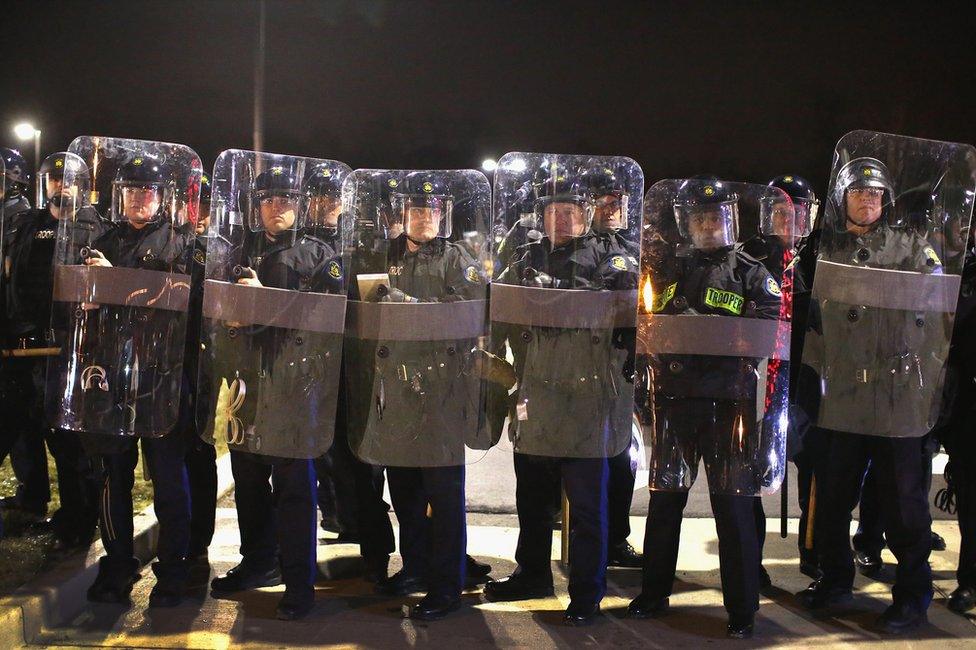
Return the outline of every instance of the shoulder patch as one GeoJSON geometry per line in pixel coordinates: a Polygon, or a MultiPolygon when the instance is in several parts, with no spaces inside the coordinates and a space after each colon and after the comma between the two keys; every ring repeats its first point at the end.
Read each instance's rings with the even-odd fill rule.
{"type": "Polygon", "coordinates": [[[667,304],[671,301],[675,294],[677,286],[677,283],[672,283],[661,293],[653,296],[651,308],[651,313],[658,313],[664,310],[667,304]]]}
{"type": "Polygon", "coordinates": [[[767,277],[765,284],[765,288],[768,293],[775,296],[780,297],[782,294],[781,289],[775,280],[771,277],[767,277]]]}
{"type": "Polygon", "coordinates": [[[470,265],[465,269],[464,274],[465,279],[469,282],[474,283],[480,283],[481,277],[477,269],[474,265],[470,265]]]}
{"type": "Polygon", "coordinates": [[[193,254],[193,258],[196,263],[200,265],[205,265],[205,256],[204,251],[200,249],[196,249],[193,254]]]}
{"type": "Polygon", "coordinates": [[[328,272],[331,277],[337,279],[341,278],[342,274],[340,264],[334,260],[329,263],[328,272]]]}
{"type": "Polygon", "coordinates": [[[611,267],[617,270],[624,271],[628,269],[627,262],[623,256],[619,255],[615,255],[610,259],[609,264],[611,267]]]}
{"type": "Polygon", "coordinates": [[[936,265],[943,265],[941,261],[934,249],[930,246],[926,246],[923,251],[926,257],[932,261],[936,265]]]}

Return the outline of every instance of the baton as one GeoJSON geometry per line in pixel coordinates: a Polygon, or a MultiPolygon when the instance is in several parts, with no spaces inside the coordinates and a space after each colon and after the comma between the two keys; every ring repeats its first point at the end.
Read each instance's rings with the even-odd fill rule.
{"type": "Polygon", "coordinates": [[[61,349],[58,347],[46,347],[44,348],[22,348],[6,349],[0,350],[0,357],[9,358],[54,356],[60,353],[61,349]]]}

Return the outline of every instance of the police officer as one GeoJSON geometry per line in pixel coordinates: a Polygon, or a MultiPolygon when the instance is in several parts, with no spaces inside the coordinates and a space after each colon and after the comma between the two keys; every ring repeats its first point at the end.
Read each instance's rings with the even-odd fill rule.
{"type": "Polygon", "coordinates": [[[31,179],[29,168],[26,161],[18,151],[4,147],[0,147],[0,155],[3,159],[4,164],[5,182],[3,202],[5,228],[15,227],[17,220],[12,221],[19,213],[27,211],[31,208],[28,196],[31,179]]]}
{"type": "MultiPolygon", "coordinates": [[[[10,445],[11,464],[18,482],[17,490],[14,496],[1,498],[0,503],[5,508],[20,510],[35,519],[44,518],[50,498],[47,458],[42,437],[38,435],[22,435],[20,427],[7,424],[2,435],[6,440],[1,446],[10,445]]],[[[31,206],[28,196],[31,177],[27,162],[17,150],[0,147],[0,155],[3,159],[5,176],[3,203],[3,245],[5,251],[13,241],[13,235],[25,219],[30,219],[31,206]]],[[[23,382],[14,368],[10,368],[7,374],[8,392],[8,401],[22,402],[25,397],[13,397],[23,382]]],[[[9,423],[20,420],[20,415],[13,414],[4,420],[9,423]]],[[[4,252],[0,257],[8,256],[4,252]]]]}
{"type": "MultiPolygon", "coordinates": [[[[813,252],[806,249],[819,209],[819,202],[808,181],[802,177],[788,174],[775,177],[767,186],[779,189],[790,198],[791,204],[789,211],[782,205],[774,205],[763,215],[769,217],[760,224],[760,233],[745,243],[744,251],[762,263],[774,278],[792,298],[791,356],[789,389],[791,398],[795,395],[810,295],[810,285],[800,261],[813,252]],[[792,215],[793,223],[787,224],[783,221],[788,213],[792,215]]],[[[812,535],[807,536],[807,520],[814,467],[825,458],[824,432],[810,427],[797,409],[791,409],[791,437],[788,447],[788,454],[797,466],[798,501],[801,510],[798,539],[801,572],[814,578],[819,575],[812,535]]],[[[756,522],[761,558],[766,531],[766,518],[761,499],[757,497],[755,502],[756,522]]],[[[767,588],[772,585],[768,572],[760,565],[760,588],[767,588]]]]}
{"type": "MultiPolygon", "coordinates": [[[[231,448],[230,452],[243,560],[225,575],[214,579],[210,584],[215,593],[227,593],[284,583],[287,590],[276,608],[280,620],[298,620],[308,614],[314,605],[314,582],[316,577],[315,490],[315,473],[312,460],[267,456],[231,448]]],[[[300,215],[304,214],[300,182],[289,167],[274,166],[257,176],[253,184],[251,226],[256,238],[250,243],[247,267],[242,269],[238,284],[324,293],[341,291],[341,266],[334,251],[327,243],[301,230],[300,215]]]]}
{"type": "MultiPolygon", "coordinates": [[[[948,360],[947,373],[946,403],[943,408],[943,419],[937,432],[949,455],[945,476],[955,500],[960,536],[959,562],[956,575],[958,586],[949,597],[947,605],[954,612],[964,614],[976,607],[976,442],[971,434],[971,429],[976,401],[976,342],[971,334],[976,323],[976,261],[973,244],[975,232],[971,228],[962,275],[962,283],[948,360]]],[[[971,205],[972,196],[967,198],[971,205]]]]}
{"type": "Polygon", "coordinates": [[[540,241],[543,236],[542,227],[535,209],[540,190],[549,179],[551,171],[547,164],[541,164],[534,172],[532,177],[527,180],[508,197],[502,197],[518,210],[519,217],[511,228],[506,230],[503,223],[496,226],[495,243],[495,277],[506,269],[519,249],[527,243],[540,241]]]}
{"type": "MultiPolygon", "coordinates": [[[[636,266],[640,251],[639,244],[626,236],[630,214],[630,197],[625,184],[614,169],[606,165],[594,164],[586,167],[581,174],[581,183],[593,201],[594,213],[592,230],[604,243],[609,254],[626,251],[630,262],[636,266]]],[[[642,557],[627,540],[631,531],[629,518],[636,476],[636,465],[632,463],[630,448],[609,460],[608,505],[608,565],[640,569],[643,562],[642,557]]]]}
{"type": "Polygon", "coordinates": [[[342,170],[333,164],[325,162],[316,165],[307,173],[303,183],[303,191],[308,213],[308,223],[307,232],[324,241],[337,253],[341,253],[341,242],[339,236],[339,221],[342,211],[342,198],[341,193],[343,178],[342,170]]]}
{"type": "MultiPolygon", "coordinates": [[[[736,427],[748,438],[756,438],[756,359],[736,357],[706,357],[661,354],[649,357],[654,386],[650,481],[651,493],[645,534],[643,587],[640,595],[629,604],[628,615],[642,619],[666,612],[675,577],[682,513],[700,460],[704,458],[717,530],[724,603],[729,616],[728,636],[739,639],[751,636],[759,600],[759,544],[755,527],[754,496],[759,490],[748,462],[732,454],[724,442],[736,427]]],[[[781,290],[766,268],[737,245],[739,195],[725,183],[717,180],[689,179],[680,185],[673,206],[680,233],[690,242],[690,254],[672,260],[672,276],[656,288],[652,314],[698,314],[774,320],[780,316],[781,290]]]]}
{"type": "MultiPolygon", "coordinates": [[[[318,485],[317,497],[323,530],[339,533],[339,541],[359,541],[359,536],[356,507],[355,483],[348,464],[343,459],[336,463],[336,445],[315,461],[318,485]]],[[[305,174],[302,187],[306,209],[306,231],[330,245],[337,254],[342,254],[339,232],[339,221],[342,210],[341,192],[344,171],[334,163],[323,162],[315,165],[305,174]]]]}
{"type": "MultiPolygon", "coordinates": [[[[863,477],[869,463],[876,467],[881,510],[889,547],[898,560],[893,602],[878,621],[881,629],[890,633],[904,632],[924,623],[933,592],[928,558],[931,548],[931,520],[924,483],[922,437],[926,429],[935,381],[928,376],[942,369],[927,362],[926,340],[939,337],[940,324],[927,322],[923,312],[845,305],[843,299],[814,298],[802,363],[819,373],[819,403],[813,410],[821,427],[830,431],[830,461],[817,477],[818,489],[816,535],[822,577],[799,595],[802,603],[812,610],[851,600],[855,568],[849,540],[851,512],[858,499],[863,477]],[[883,408],[874,403],[875,395],[887,403],[883,408]],[[923,377],[917,387],[911,377],[923,377]],[[901,360],[890,368],[892,357],[901,360]]],[[[865,157],[852,160],[838,171],[831,199],[831,223],[824,223],[817,272],[823,275],[823,261],[845,266],[837,268],[865,267],[931,274],[942,274],[942,262],[927,241],[913,230],[902,228],[895,215],[895,193],[888,168],[878,159],[865,157]]]]}
{"type": "MultiPolygon", "coordinates": [[[[426,590],[426,595],[410,609],[410,617],[425,620],[439,619],[459,608],[467,564],[464,487],[463,429],[477,426],[477,422],[465,424],[462,417],[479,411],[480,385],[476,376],[472,394],[454,384],[467,381],[449,372],[446,384],[440,375],[423,376],[429,367],[457,366],[463,373],[464,360],[477,342],[383,341],[377,351],[376,373],[387,378],[381,399],[385,405],[383,420],[396,423],[397,434],[389,439],[381,422],[371,422],[365,436],[375,438],[360,445],[360,454],[369,444],[396,446],[386,450],[397,463],[386,464],[391,499],[398,518],[402,570],[376,586],[379,593],[397,595],[426,590]],[[436,450],[445,452],[445,458],[431,458],[424,444],[409,434],[420,422],[449,429],[425,433],[430,439],[444,442],[436,450]],[[400,367],[412,376],[401,381],[394,380],[400,367]],[[436,417],[424,410],[424,405],[438,403],[436,417]]],[[[456,302],[485,297],[487,280],[480,266],[463,245],[449,241],[455,199],[449,180],[439,173],[418,171],[409,173],[390,194],[394,220],[402,224],[402,233],[391,240],[387,255],[390,285],[377,284],[364,299],[368,301],[397,302],[456,302]]]]}
{"type": "Polygon", "coordinates": [[[209,175],[205,174],[200,178],[198,211],[195,219],[190,219],[194,226],[195,234],[191,265],[191,292],[187,322],[183,369],[184,381],[181,394],[180,427],[186,430],[187,448],[185,457],[191,504],[190,535],[187,556],[190,567],[189,581],[195,583],[201,580],[205,583],[209,575],[208,549],[215,531],[217,484],[216,449],[199,435],[195,418],[202,311],[202,303],[211,208],[211,184],[209,175]]]}
{"type": "MultiPolygon", "coordinates": [[[[95,241],[84,264],[93,266],[189,272],[189,259],[192,249],[192,224],[177,225],[170,205],[176,187],[174,172],[155,156],[137,154],[125,161],[117,170],[112,187],[113,227],[95,241]]],[[[104,479],[99,525],[106,554],[100,559],[98,575],[86,594],[90,602],[127,603],[132,586],[138,578],[139,561],[134,557],[132,488],[139,452],[136,438],[84,433],[83,442],[101,465],[104,479]]],[[[142,445],[154,489],[154,509],[161,525],[156,560],[152,567],[157,579],[149,598],[149,607],[174,607],[181,602],[186,584],[188,568],[186,560],[189,545],[190,498],[185,461],[187,440],[184,432],[176,431],[154,438],[143,438],[142,445]]],[[[166,351],[142,348],[166,340],[158,330],[169,326],[169,315],[144,308],[121,308],[106,306],[99,309],[102,317],[140,324],[132,353],[148,367],[146,357],[166,351]]],[[[154,381],[155,376],[151,370],[140,369],[140,382],[154,381]]],[[[151,396],[152,391],[144,386],[141,391],[151,396]]],[[[98,308],[88,304],[85,309],[98,308]]]]}
{"type": "MultiPolygon", "coordinates": [[[[537,443],[551,455],[520,453],[518,445],[514,457],[517,507],[520,527],[516,558],[518,566],[512,576],[486,584],[485,595],[489,601],[508,601],[553,596],[551,561],[552,523],[556,508],[552,495],[558,491],[561,478],[572,511],[571,554],[569,589],[571,602],[563,618],[570,625],[588,625],[598,613],[606,588],[608,459],[597,452],[586,457],[559,453],[563,442],[555,439],[537,443]]],[[[580,185],[575,170],[557,163],[540,189],[535,208],[538,221],[544,227],[545,236],[519,246],[507,268],[502,271],[497,282],[544,288],[599,290],[623,290],[637,288],[637,272],[625,249],[610,246],[592,231],[593,203],[580,185]]],[[[571,375],[605,375],[613,361],[603,353],[604,338],[592,330],[493,324],[493,346],[500,357],[506,342],[513,350],[516,374],[528,392],[531,376],[557,371],[548,365],[562,363],[562,371],[571,375]],[[582,361],[554,352],[574,349],[598,366],[591,372],[578,365],[582,361]],[[592,359],[587,348],[593,346],[592,359]]],[[[531,419],[517,415],[509,420],[509,434],[516,442],[522,437],[574,435],[565,431],[551,430],[562,415],[554,410],[568,408],[541,389],[538,397],[525,395],[534,413],[531,419]],[[530,433],[537,423],[548,431],[530,433]]],[[[599,385],[587,387],[587,398],[614,413],[592,413],[606,430],[579,433],[595,439],[621,426],[627,431],[614,431],[611,436],[623,435],[630,441],[631,404],[627,401],[625,418],[615,418],[617,405],[611,397],[604,401],[599,385]]],[[[610,356],[627,353],[614,344],[610,356]]],[[[496,432],[500,432],[500,421],[492,416],[496,432]]]]}
{"type": "MultiPolygon", "coordinates": [[[[85,246],[108,226],[86,202],[90,176],[83,159],[64,151],[47,157],[39,168],[38,208],[19,213],[19,225],[6,240],[5,295],[12,347],[23,349],[26,355],[32,350],[46,356],[44,349],[56,343],[48,337],[51,318],[55,249],[59,220],[70,220],[68,248],[85,246]],[[70,187],[64,184],[66,166],[70,172],[70,187]]],[[[43,447],[46,440],[56,463],[61,504],[58,511],[38,528],[51,530],[62,546],[88,545],[91,541],[97,516],[97,485],[92,479],[77,433],[61,430],[55,433],[44,421],[45,356],[30,356],[5,362],[9,373],[5,400],[11,411],[8,422],[16,422],[18,427],[7,431],[33,437],[40,443],[41,457],[35,471],[38,479],[47,483],[47,465],[43,447]]]]}

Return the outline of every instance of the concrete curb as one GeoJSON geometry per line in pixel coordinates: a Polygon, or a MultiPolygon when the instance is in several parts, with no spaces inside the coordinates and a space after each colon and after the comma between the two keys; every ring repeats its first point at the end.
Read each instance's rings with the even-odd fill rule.
{"type": "MultiPolygon", "coordinates": [[[[26,646],[46,628],[58,627],[72,620],[87,606],[86,591],[97,575],[98,561],[105,551],[100,540],[96,541],[83,556],[80,552],[66,557],[9,596],[0,600],[0,647],[11,648],[26,646]]],[[[159,525],[152,505],[134,516],[134,544],[136,556],[144,566],[155,556],[159,525]]],[[[217,500],[227,495],[234,487],[229,453],[217,458],[218,488],[217,500]]]]}

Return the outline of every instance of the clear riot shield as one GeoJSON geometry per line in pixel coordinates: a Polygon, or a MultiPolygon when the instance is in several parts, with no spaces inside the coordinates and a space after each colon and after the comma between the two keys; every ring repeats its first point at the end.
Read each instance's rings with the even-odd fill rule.
{"type": "Polygon", "coordinates": [[[484,396],[492,364],[484,351],[487,311],[487,251],[484,245],[491,200],[489,183],[481,172],[470,170],[358,170],[349,176],[343,187],[344,215],[354,221],[344,362],[347,429],[350,448],[363,461],[378,465],[408,467],[456,466],[479,459],[493,443],[485,427],[484,396]]]}
{"type": "Polygon", "coordinates": [[[798,390],[800,402],[816,425],[828,429],[876,436],[921,437],[935,425],[941,403],[944,373],[966,251],[976,183],[976,151],[972,146],[857,130],[844,136],[837,144],[826,203],[798,390]]]}
{"type": "Polygon", "coordinates": [[[350,168],[336,161],[228,149],[218,157],[211,179],[210,224],[206,241],[206,261],[198,383],[197,426],[205,440],[225,439],[230,449],[274,457],[310,459],[322,455],[332,444],[336,414],[346,301],[342,254],[351,224],[339,218],[342,180],[350,168]],[[320,219],[330,218],[333,228],[328,232],[318,229],[320,219]],[[332,183],[319,183],[326,171],[332,183]]]}
{"type": "Polygon", "coordinates": [[[499,160],[494,179],[494,232],[506,231],[505,240],[494,246],[491,306],[491,353],[511,374],[510,382],[490,384],[488,418],[494,436],[500,436],[506,428],[515,453],[568,458],[602,458],[624,453],[632,445],[634,384],[633,380],[640,221],[644,177],[639,166],[630,158],[526,153],[508,153],[499,160]]]}
{"type": "Polygon", "coordinates": [[[792,272],[795,238],[793,206],[788,196],[776,187],[724,182],[710,177],[657,182],[645,198],[641,253],[641,292],[638,319],[636,412],[643,429],[648,458],[650,490],[688,491],[696,479],[699,463],[704,460],[710,492],[747,495],[775,492],[783,481],[786,460],[792,272]],[[754,254],[748,254],[742,240],[747,239],[754,254]],[[753,256],[760,247],[766,254],[753,256]]]}
{"type": "Polygon", "coordinates": [[[201,165],[198,155],[185,145],[114,138],[83,136],[75,139],[67,150],[84,164],[65,165],[63,185],[76,189],[65,200],[70,215],[58,221],[51,330],[60,354],[49,359],[45,402],[48,419],[54,427],[99,434],[152,437],[167,434],[177,422],[189,288],[189,264],[195,232],[187,219],[189,189],[200,183],[201,165]],[[105,209],[104,221],[94,206],[105,209]]]}

